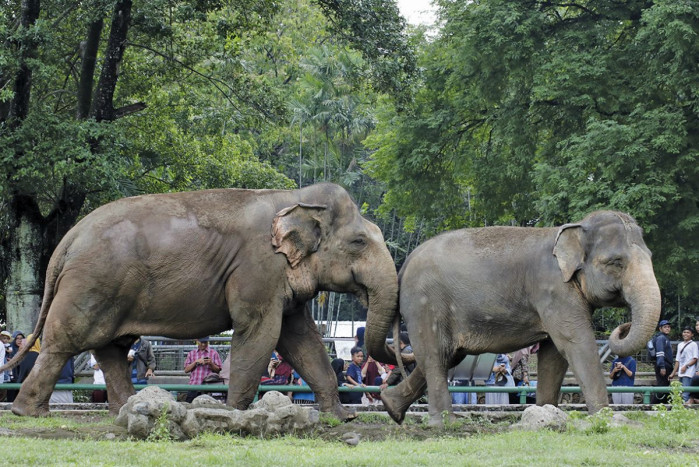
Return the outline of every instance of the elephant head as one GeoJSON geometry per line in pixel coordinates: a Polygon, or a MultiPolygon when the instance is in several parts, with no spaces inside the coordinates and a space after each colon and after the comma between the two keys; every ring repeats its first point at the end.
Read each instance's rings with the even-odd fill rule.
{"type": "Polygon", "coordinates": [[[622,356],[630,355],[642,347],[652,334],[659,319],[661,308],[660,291],[654,275],[650,252],[642,238],[642,231],[633,218],[621,212],[600,211],[591,214],[577,224],[566,224],[559,229],[553,249],[564,282],[574,281],[587,302],[594,308],[606,306],[628,306],[631,310],[632,322],[622,324],[611,333],[609,341],[611,351],[622,356]]]}
{"type": "Polygon", "coordinates": [[[346,191],[338,186],[330,184],[319,184],[300,190],[301,200],[278,211],[272,224],[272,244],[276,252],[285,255],[288,263],[287,277],[296,297],[312,297],[318,289],[354,293],[371,310],[378,310],[382,313],[393,314],[396,307],[398,290],[396,269],[381,232],[376,225],[362,217],[354,202],[346,191]]]}

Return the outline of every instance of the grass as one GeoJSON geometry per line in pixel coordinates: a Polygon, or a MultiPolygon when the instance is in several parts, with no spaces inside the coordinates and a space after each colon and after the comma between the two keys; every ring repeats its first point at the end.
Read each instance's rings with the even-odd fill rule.
{"type": "MultiPolygon", "coordinates": [[[[681,416],[691,416],[693,423],[681,427],[669,419],[643,413],[631,413],[627,416],[638,422],[640,426],[607,427],[603,430],[570,428],[562,433],[543,430],[538,432],[506,431],[495,434],[479,434],[463,437],[456,437],[453,429],[433,430],[434,435],[425,440],[417,440],[399,435],[384,441],[362,441],[355,448],[338,441],[325,441],[317,438],[286,436],[268,440],[208,434],[186,442],[158,441],[91,441],[30,439],[3,436],[0,445],[4,453],[11,453],[12,463],[16,465],[168,465],[277,465],[290,463],[295,466],[333,465],[371,466],[394,465],[524,465],[531,464],[566,465],[697,465],[699,457],[699,412],[691,410],[681,416]]],[[[20,418],[4,413],[0,418],[0,426],[7,428],[70,428],[75,421],[59,417],[43,419],[20,418]]]]}

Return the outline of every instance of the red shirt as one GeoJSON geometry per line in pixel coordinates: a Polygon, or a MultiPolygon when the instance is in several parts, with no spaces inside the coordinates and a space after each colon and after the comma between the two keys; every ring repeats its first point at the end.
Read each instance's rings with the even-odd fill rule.
{"type": "MultiPolygon", "coordinates": [[[[202,351],[195,349],[189,352],[186,358],[184,365],[186,367],[201,358],[209,357],[213,363],[220,367],[222,366],[222,362],[218,352],[214,349],[207,347],[207,349],[202,351]]],[[[199,365],[194,368],[190,374],[189,385],[201,385],[203,381],[212,371],[208,365],[199,365]]]]}

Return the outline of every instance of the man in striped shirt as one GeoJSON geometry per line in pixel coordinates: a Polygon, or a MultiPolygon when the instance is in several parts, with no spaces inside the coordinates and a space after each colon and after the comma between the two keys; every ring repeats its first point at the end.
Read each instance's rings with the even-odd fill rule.
{"type": "MultiPolygon", "coordinates": [[[[205,337],[196,340],[197,349],[190,351],[186,358],[184,366],[184,371],[190,375],[189,385],[201,385],[206,377],[213,373],[217,373],[221,372],[222,362],[218,353],[215,349],[209,348],[209,337],[205,337]]],[[[186,402],[191,402],[202,392],[195,391],[188,391],[186,402]]]]}

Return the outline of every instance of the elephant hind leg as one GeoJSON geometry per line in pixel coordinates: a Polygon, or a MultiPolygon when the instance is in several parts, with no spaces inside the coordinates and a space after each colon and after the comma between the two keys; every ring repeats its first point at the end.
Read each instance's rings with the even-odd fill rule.
{"type": "Polygon", "coordinates": [[[17,415],[24,416],[45,416],[49,414],[49,401],[55,385],[61,370],[72,354],[64,352],[60,352],[56,353],[48,351],[44,351],[39,354],[33,368],[23,383],[19,393],[12,405],[12,412],[17,415]]]}
{"type": "Polygon", "coordinates": [[[383,390],[380,395],[384,406],[387,412],[396,423],[400,424],[404,421],[405,414],[410,405],[425,393],[427,386],[425,375],[420,366],[418,365],[407,378],[397,385],[383,390]]]}
{"type": "Polygon", "coordinates": [[[127,356],[129,348],[112,343],[94,350],[95,357],[104,373],[107,390],[107,395],[109,402],[110,413],[117,414],[122,406],[125,404],[129,397],[135,393],[130,377],[127,356]]]}
{"type": "Polygon", "coordinates": [[[559,398],[561,385],[568,367],[568,363],[555,346],[551,340],[542,341],[538,352],[537,379],[536,404],[540,406],[548,404],[557,406],[559,398]]]}

